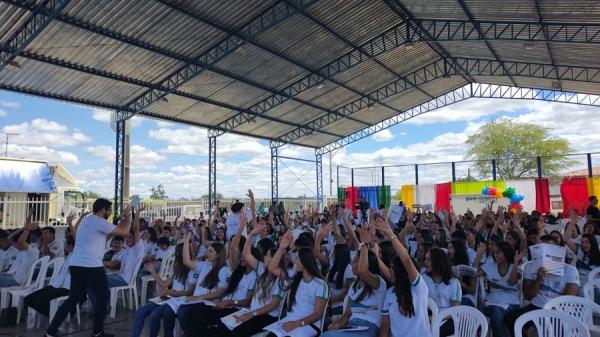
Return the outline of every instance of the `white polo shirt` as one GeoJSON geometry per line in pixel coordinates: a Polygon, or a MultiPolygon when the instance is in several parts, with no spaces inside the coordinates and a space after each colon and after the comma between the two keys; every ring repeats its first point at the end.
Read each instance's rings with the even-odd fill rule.
{"type": "Polygon", "coordinates": [[[30,246],[25,250],[21,250],[16,254],[16,258],[10,269],[6,272],[12,275],[16,282],[22,284],[26,281],[29,268],[35,263],[39,256],[39,250],[30,246]]]}

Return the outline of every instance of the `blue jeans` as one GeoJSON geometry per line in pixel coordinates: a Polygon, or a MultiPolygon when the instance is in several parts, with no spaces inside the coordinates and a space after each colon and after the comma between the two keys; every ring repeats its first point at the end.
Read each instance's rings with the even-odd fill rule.
{"type": "Polygon", "coordinates": [[[143,306],[136,312],[131,333],[131,337],[139,337],[143,329],[145,319],[149,316],[149,337],[157,337],[160,329],[161,319],[163,320],[164,337],[173,337],[174,333],[175,321],[176,315],[170,307],[169,305],[158,305],[152,302],[150,302],[143,306]]]}
{"type": "Polygon", "coordinates": [[[508,337],[511,335],[504,321],[505,316],[510,312],[519,308],[519,305],[511,305],[505,310],[500,307],[491,305],[493,306],[485,306],[484,313],[490,318],[491,328],[495,337],[508,337]]]}
{"type": "Polygon", "coordinates": [[[109,288],[122,286],[126,286],[129,284],[118,274],[110,274],[108,275],[107,276],[108,282],[108,286],[109,288]]]}
{"type": "Polygon", "coordinates": [[[13,274],[5,273],[0,273],[0,288],[9,287],[18,286],[19,284],[14,278],[13,274]]]}
{"type": "Polygon", "coordinates": [[[342,331],[332,330],[327,331],[320,336],[323,337],[374,337],[378,336],[379,327],[371,322],[361,319],[354,318],[349,321],[348,325],[355,326],[365,326],[369,328],[363,331],[347,332],[342,331]]]}

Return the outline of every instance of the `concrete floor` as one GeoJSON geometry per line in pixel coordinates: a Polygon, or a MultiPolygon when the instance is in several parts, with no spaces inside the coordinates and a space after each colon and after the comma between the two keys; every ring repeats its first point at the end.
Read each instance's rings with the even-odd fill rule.
{"type": "MultiPolygon", "coordinates": [[[[114,334],[117,337],[126,337],[130,336],[130,328],[133,323],[133,311],[125,309],[119,306],[117,312],[115,319],[110,319],[107,314],[105,322],[105,332],[114,334]]],[[[92,313],[81,313],[81,326],[77,326],[76,320],[73,318],[70,322],[68,318],[63,324],[59,332],[59,336],[80,337],[89,337],[92,335],[93,317],[92,313]]],[[[29,330],[26,327],[26,320],[23,320],[18,326],[0,328],[0,336],[23,337],[42,337],[48,325],[47,319],[42,319],[41,329],[29,330]]]]}

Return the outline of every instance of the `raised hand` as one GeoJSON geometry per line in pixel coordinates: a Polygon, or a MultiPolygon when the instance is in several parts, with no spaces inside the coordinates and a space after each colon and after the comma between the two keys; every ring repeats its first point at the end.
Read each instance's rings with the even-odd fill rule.
{"type": "Polygon", "coordinates": [[[520,264],[522,260],[523,256],[523,254],[519,251],[517,251],[514,256],[514,260],[513,262],[515,266],[520,264]]]}
{"type": "Polygon", "coordinates": [[[477,251],[477,255],[482,256],[485,254],[486,247],[484,243],[480,243],[478,246],[477,251]]]}
{"type": "Polygon", "coordinates": [[[379,231],[384,234],[388,237],[391,237],[395,235],[389,224],[390,223],[385,222],[381,219],[378,219],[374,221],[375,228],[379,231]]]}
{"type": "Polygon", "coordinates": [[[287,231],[283,236],[280,242],[280,246],[281,248],[286,249],[291,246],[291,245],[293,241],[293,236],[291,232],[292,231],[287,231]]]}

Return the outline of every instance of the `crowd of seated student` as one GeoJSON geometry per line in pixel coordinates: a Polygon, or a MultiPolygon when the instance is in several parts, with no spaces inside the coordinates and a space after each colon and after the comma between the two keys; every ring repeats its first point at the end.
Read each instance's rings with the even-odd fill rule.
{"type": "MultiPolygon", "coordinates": [[[[165,337],[172,336],[176,321],[186,336],[250,336],[263,330],[274,336],[312,337],[321,334],[328,337],[432,335],[426,301],[430,298],[440,310],[459,305],[478,307],[489,317],[494,334],[503,337],[512,336],[515,320],[525,312],[541,308],[553,297],[578,294],[590,270],[600,266],[597,219],[586,219],[572,212],[562,228],[550,230],[540,213],[509,212],[500,206],[496,211],[485,209],[478,215],[469,212],[459,215],[443,210],[439,213],[411,211],[405,207],[394,210],[397,223],[390,221],[386,209],[370,210],[366,218],[358,222],[349,210],[332,205],[321,211],[311,208],[288,214],[275,207],[259,214],[250,190],[250,208],[236,201],[228,216],[217,204],[207,220],[176,219],[171,223],[159,219],[151,225],[137,216],[132,232],[124,238],[112,237],[105,261],[110,286],[127,285],[135,276],[134,269],[143,259],[144,267],[141,273],[152,274],[161,291],[136,312],[131,336],[140,336],[146,321],[151,337],[158,335],[162,324],[165,337]],[[540,243],[565,246],[567,252],[562,277],[524,263],[531,260],[529,248],[540,243]],[[165,257],[172,255],[175,260],[172,276],[163,280],[158,274],[158,268],[165,257]],[[477,295],[478,277],[486,278],[485,289],[477,295]],[[222,319],[230,315],[238,325],[231,328],[222,319]],[[530,303],[522,307],[519,286],[521,276],[523,297],[530,303]],[[347,325],[364,327],[362,331],[343,331],[347,325]],[[280,310],[285,305],[288,314],[278,321],[280,310]],[[458,272],[465,267],[475,272],[468,275],[458,272]],[[321,332],[321,320],[324,316],[326,321],[321,332]]],[[[25,303],[47,316],[49,301],[68,292],[68,275],[65,271],[76,234],[76,226],[70,226],[73,237],[68,236],[61,250],[57,250],[54,230],[44,229],[37,235],[37,225],[28,223],[23,229],[11,233],[0,231],[0,286],[21,285],[30,265],[41,256],[65,256],[65,263],[51,284],[29,295],[25,303]]],[[[440,337],[454,334],[454,322],[448,319],[441,327],[440,337]]]]}

